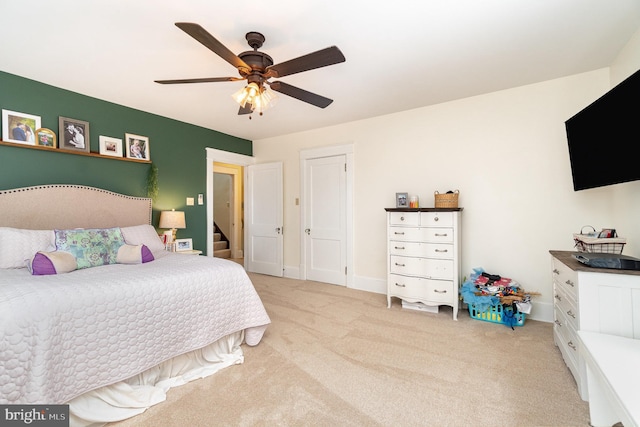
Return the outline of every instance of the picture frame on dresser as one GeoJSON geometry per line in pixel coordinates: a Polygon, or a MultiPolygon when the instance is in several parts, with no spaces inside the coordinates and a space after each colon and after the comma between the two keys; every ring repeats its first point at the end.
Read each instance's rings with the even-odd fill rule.
{"type": "Polygon", "coordinates": [[[59,148],[65,150],[90,153],[90,126],[89,122],[81,120],[59,116],[59,148]]]}
{"type": "Polygon", "coordinates": [[[35,138],[35,131],[41,127],[41,117],[25,113],[2,109],[2,141],[28,145],[36,145],[35,138]]]}
{"type": "Polygon", "coordinates": [[[409,206],[408,192],[399,192],[401,193],[396,193],[396,207],[399,208],[405,208],[409,206]]]}

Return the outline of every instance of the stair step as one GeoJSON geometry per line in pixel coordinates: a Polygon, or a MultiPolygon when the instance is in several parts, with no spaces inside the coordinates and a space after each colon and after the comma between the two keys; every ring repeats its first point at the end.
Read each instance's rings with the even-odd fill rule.
{"type": "Polygon", "coordinates": [[[214,250],[220,250],[227,249],[228,247],[228,242],[226,241],[214,241],[214,250]]]}
{"type": "Polygon", "coordinates": [[[231,250],[229,249],[223,249],[221,250],[215,250],[214,253],[214,257],[223,258],[230,258],[231,256],[231,250]]]}
{"type": "Polygon", "coordinates": [[[214,233],[214,242],[221,241],[222,237],[221,233],[214,233]]]}

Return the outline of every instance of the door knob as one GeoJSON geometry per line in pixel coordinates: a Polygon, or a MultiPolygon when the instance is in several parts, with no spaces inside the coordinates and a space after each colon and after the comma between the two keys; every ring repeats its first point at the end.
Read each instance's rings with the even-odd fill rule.
{"type": "Polygon", "coordinates": [[[281,230],[281,227],[277,227],[276,230],[277,234],[280,234],[281,230]]]}
{"type": "Polygon", "coordinates": [[[304,230],[307,235],[310,235],[310,230],[311,229],[307,228],[304,230]]]}

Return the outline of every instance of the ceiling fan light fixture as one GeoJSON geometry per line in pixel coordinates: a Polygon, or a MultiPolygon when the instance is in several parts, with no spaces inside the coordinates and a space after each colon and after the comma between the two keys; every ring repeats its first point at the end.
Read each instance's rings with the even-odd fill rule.
{"type": "Polygon", "coordinates": [[[255,96],[252,103],[252,110],[261,113],[267,109],[274,106],[277,100],[277,96],[274,91],[267,87],[263,86],[258,96],[255,96]]]}
{"type": "Polygon", "coordinates": [[[247,103],[253,105],[253,101],[256,96],[260,93],[260,89],[256,82],[252,82],[243,88],[233,94],[232,97],[243,109],[247,103]]]}
{"type": "Polygon", "coordinates": [[[275,100],[277,99],[277,95],[270,89],[264,86],[260,86],[256,83],[252,82],[232,95],[232,97],[243,109],[248,103],[252,111],[256,111],[261,114],[264,111],[275,104],[275,100]]]}

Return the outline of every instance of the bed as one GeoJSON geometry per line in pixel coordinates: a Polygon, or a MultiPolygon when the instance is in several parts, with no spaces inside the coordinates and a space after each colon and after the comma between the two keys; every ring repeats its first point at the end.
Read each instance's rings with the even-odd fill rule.
{"type": "Polygon", "coordinates": [[[69,404],[71,426],[99,425],[131,417],[164,400],[169,388],[212,374],[225,367],[244,362],[241,344],[258,345],[271,320],[243,267],[230,260],[166,252],[151,222],[151,199],[123,195],[96,188],[76,185],[47,185],[0,191],[0,404],[69,404]],[[86,250],[86,239],[100,238],[100,255],[86,250]],[[85,241],[83,252],[74,244],[85,241]]]}

